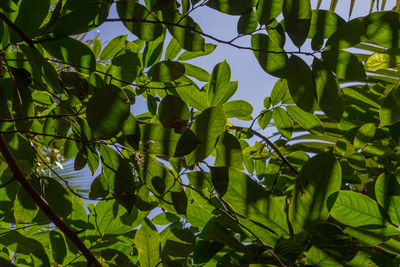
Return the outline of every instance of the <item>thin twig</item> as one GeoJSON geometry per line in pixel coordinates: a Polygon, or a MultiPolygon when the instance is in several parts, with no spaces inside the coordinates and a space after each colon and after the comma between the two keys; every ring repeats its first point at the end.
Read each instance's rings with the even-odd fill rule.
{"type": "Polygon", "coordinates": [[[230,41],[223,40],[206,33],[202,32],[202,31],[190,26],[182,25],[178,23],[169,22],[165,21],[155,21],[143,19],[127,18],[110,18],[105,21],[110,22],[124,22],[143,23],[160,24],[168,26],[183,28],[199,34],[203,36],[213,40],[219,43],[229,45],[238,49],[249,50],[255,52],[269,53],[276,54],[299,54],[313,56],[317,51],[310,52],[296,51],[277,51],[261,49],[255,49],[251,47],[238,45],[230,41]]]}
{"type": "Polygon", "coordinates": [[[262,139],[270,148],[274,150],[274,151],[282,161],[290,170],[293,174],[298,175],[298,171],[297,170],[286,158],[276,146],[266,137],[260,133],[252,129],[246,127],[236,126],[229,126],[228,124],[227,128],[237,130],[243,130],[248,129],[255,135],[262,139]]]}
{"type": "Polygon", "coordinates": [[[75,117],[81,115],[83,115],[83,113],[80,113],[76,114],[69,114],[51,115],[35,116],[19,118],[5,119],[0,119],[0,122],[13,122],[23,120],[40,119],[52,118],[53,119],[69,117],[75,117]]]}

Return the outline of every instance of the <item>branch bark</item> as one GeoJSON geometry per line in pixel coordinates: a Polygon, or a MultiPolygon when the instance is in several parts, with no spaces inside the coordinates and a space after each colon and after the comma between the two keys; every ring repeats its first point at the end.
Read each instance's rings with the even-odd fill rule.
{"type": "Polygon", "coordinates": [[[64,234],[79,250],[85,257],[87,259],[88,265],[93,267],[102,266],[95,257],[80,239],[74,231],[58,217],[50,207],[45,199],[40,196],[40,195],[29,182],[17,164],[15,160],[9,150],[6,144],[2,135],[0,135],[0,151],[5,159],[6,162],[14,175],[14,178],[19,182],[22,187],[44,214],[53,222],[55,226],[59,228],[64,234]]]}

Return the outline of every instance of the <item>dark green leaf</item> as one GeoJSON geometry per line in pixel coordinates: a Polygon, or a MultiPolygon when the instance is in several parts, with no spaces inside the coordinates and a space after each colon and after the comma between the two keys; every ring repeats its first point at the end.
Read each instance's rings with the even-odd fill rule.
{"type": "Polygon", "coordinates": [[[199,57],[204,56],[205,56],[211,53],[215,50],[216,46],[215,44],[207,43],[205,44],[204,45],[204,50],[196,51],[184,51],[178,58],[178,60],[184,61],[199,57]]]}
{"type": "Polygon", "coordinates": [[[286,109],[289,115],[306,130],[307,130],[312,133],[316,134],[320,134],[324,133],[324,129],[322,124],[321,122],[316,115],[306,112],[296,106],[286,106],[286,109]]]}
{"type": "Polygon", "coordinates": [[[219,138],[216,147],[216,151],[217,155],[215,161],[215,166],[224,167],[231,167],[241,169],[243,169],[243,159],[241,147],[239,142],[236,137],[232,135],[225,131],[219,138]]]}
{"type": "Polygon", "coordinates": [[[179,78],[184,75],[185,71],[185,69],[184,65],[176,61],[161,61],[152,67],[149,71],[150,76],[152,77],[152,81],[159,82],[168,82],[173,81],[179,78]]]}
{"type": "Polygon", "coordinates": [[[324,62],[329,68],[331,70],[336,73],[337,77],[345,80],[354,81],[363,81],[366,77],[365,71],[363,65],[354,54],[343,50],[325,50],[322,54],[322,58],[324,62]]]}
{"type": "Polygon", "coordinates": [[[278,130],[285,138],[290,139],[292,135],[293,129],[293,124],[292,120],[289,116],[285,110],[280,107],[273,108],[273,112],[272,117],[278,130]]]}
{"type": "Polygon", "coordinates": [[[327,219],[329,215],[327,204],[328,197],[333,193],[340,190],[341,182],[341,169],[339,164],[332,152],[326,152],[317,155],[308,160],[301,170],[296,180],[296,185],[290,205],[289,210],[289,219],[295,233],[302,231],[304,226],[313,222],[327,219]]]}
{"type": "Polygon", "coordinates": [[[163,32],[163,26],[158,23],[144,22],[149,21],[156,22],[158,21],[157,17],[149,10],[145,7],[134,1],[117,1],[117,11],[120,18],[125,20],[123,23],[128,30],[137,36],[141,39],[145,41],[152,41],[161,36],[163,32]]]}
{"type": "Polygon", "coordinates": [[[109,41],[108,43],[101,52],[100,56],[100,60],[109,60],[111,59],[119,52],[125,47],[125,43],[127,39],[128,35],[122,35],[118,36],[109,41]]]}
{"type": "Polygon", "coordinates": [[[89,74],[91,73],[90,69],[95,69],[96,67],[95,58],[90,48],[84,44],[72,38],[68,37],[59,38],[50,40],[41,43],[44,49],[52,56],[58,59],[71,64],[75,68],[79,71],[83,73],[89,74]]]}
{"type": "Polygon", "coordinates": [[[198,116],[196,118],[191,128],[200,141],[200,145],[192,152],[186,158],[188,165],[193,165],[193,164],[206,158],[214,149],[218,136],[225,130],[226,122],[226,118],[224,113],[222,109],[218,107],[212,107],[205,110],[198,116]]]}
{"type": "Polygon", "coordinates": [[[311,8],[310,0],[285,0],[283,6],[283,13],[286,31],[294,44],[298,47],[301,47],[308,35],[310,27],[312,13],[311,8]]]}
{"type": "Polygon", "coordinates": [[[240,15],[248,13],[251,11],[251,2],[246,0],[209,0],[211,1],[207,1],[206,5],[209,7],[219,11],[226,14],[233,15],[240,15]]]}
{"type": "Polygon", "coordinates": [[[262,34],[254,34],[251,38],[251,46],[254,54],[262,68],[268,73],[274,76],[279,77],[284,77],[286,74],[286,66],[288,57],[282,48],[275,44],[268,35],[262,34]],[[272,51],[268,53],[266,51],[272,51]]]}
{"type": "Polygon", "coordinates": [[[365,34],[366,32],[367,37],[374,41],[378,45],[388,48],[398,48],[400,43],[400,17],[398,12],[388,11],[383,11],[381,12],[376,12],[367,16],[364,20],[365,34]]]}
{"type": "Polygon", "coordinates": [[[319,106],[324,113],[331,118],[339,121],[342,116],[344,108],[342,93],[336,79],[331,72],[325,65],[323,62],[317,59],[314,59],[312,67],[312,73],[314,78],[314,82],[319,106]]]}
{"type": "Polygon", "coordinates": [[[268,24],[270,20],[275,18],[282,12],[283,0],[259,0],[258,3],[256,11],[257,16],[259,24],[264,25],[264,24],[268,24]]]}
{"type": "Polygon", "coordinates": [[[316,94],[311,70],[305,62],[298,56],[292,55],[288,61],[287,66],[287,82],[290,94],[291,94],[292,98],[298,107],[308,112],[313,112],[316,104],[316,94]]]}
{"type": "Polygon", "coordinates": [[[247,102],[243,100],[232,100],[222,105],[222,108],[228,118],[232,117],[241,118],[246,117],[252,114],[253,110],[253,108],[250,103],[247,102]]]}
{"type": "Polygon", "coordinates": [[[49,237],[51,245],[53,258],[59,264],[63,264],[64,259],[65,259],[67,254],[67,250],[65,240],[62,234],[57,231],[52,230],[54,231],[49,232],[49,237]]]}
{"type": "Polygon", "coordinates": [[[255,12],[253,11],[249,12],[251,13],[244,14],[240,16],[237,26],[237,32],[240,34],[247,34],[251,33],[255,31],[258,25],[257,16],[255,12]]]}
{"type": "Polygon", "coordinates": [[[98,90],[94,96],[89,100],[86,113],[89,126],[92,130],[95,138],[107,139],[112,137],[122,130],[124,121],[128,118],[130,111],[130,106],[124,98],[126,98],[118,87],[110,85],[98,90]]]}
{"type": "Polygon", "coordinates": [[[339,27],[336,32],[333,33],[327,41],[326,46],[333,49],[343,49],[352,47],[364,40],[364,26],[362,21],[360,18],[356,18],[347,22],[339,27]]]}
{"type": "Polygon", "coordinates": [[[229,89],[229,84],[231,75],[231,71],[230,67],[226,61],[223,61],[215,66],[213,70],[209,79],[208,88],[208,101],[210,106],[218,106],[224,103],[220,101],[225,97],[227,89],[229,89]]]}

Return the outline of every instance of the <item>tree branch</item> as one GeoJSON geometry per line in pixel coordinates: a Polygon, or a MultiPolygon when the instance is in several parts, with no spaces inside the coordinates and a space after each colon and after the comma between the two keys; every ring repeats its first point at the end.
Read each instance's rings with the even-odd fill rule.
{"type": "Polygon", "coordinates": [[[83,113],[78,113],[80,114],[69,114],[51,115],[35,116],[19,118],[5,119],[0,119],[0,122],[12,122],[24,120],[37,119],[41,119],[50,118],[54,119],[68,117],[75,117],[81,115],[83,115],[83,113]]]}
{"type": "Polygon", "coordinates": [[[9,20],[7,16],[2,13],[0,13],[0,19],[4,21],[7,25],[17,33],[31,48],[35,48],[33,41],[16,25],[9,20]]]}
{"type": "Polygon", "coordinates": [[[46,201],[40,195],[29,182],[23,174],[9,150],[4,140],[2,135],[0,135],[0,151],[5,159],[6,162],[13,173],[15,178],[26,192],[40,209],[64,234],[78,249],[86,258],[89,266],[97,266],[101,267],[101,265],[95,257],[80,239],[74,231],[58,217],[50,207],[46,201]]]}
{"type": "Polygon", "coordinates": [[[238,126],[227,126],[227,128],[237,130],[241,130],[248,129],[255,135],[260,138],[275,152],[285,165],[287,165],[290,170],[293,174],[298,175],[298,171],[297,170],[285,157],[281,152],[268,138],[256,131],[250,128],[238,126]]]}
{"type": "Polygon", "coordinates": [[[163,21],[155,21],[143,19],[139,19],[131,18],[132,19],[124,18],[110,18],[105,21],[110,22],[124,22],[143,23],[160,24],[168,26],[177,27],[187,29],[193,32],[195,32],[203,36],[213,40],[219,43],[225,44],[239,49],[265,53],[280,54],[299,54],[312,56],[317,52],[289,51],[275,51],[260,49],[255,49],[250,47],[238,45],[233,43],[234,39],[230,41],[223,40],[209,34],[202,32],[202,31],[190,26],[182,25],[178,23],[163,21]]]}

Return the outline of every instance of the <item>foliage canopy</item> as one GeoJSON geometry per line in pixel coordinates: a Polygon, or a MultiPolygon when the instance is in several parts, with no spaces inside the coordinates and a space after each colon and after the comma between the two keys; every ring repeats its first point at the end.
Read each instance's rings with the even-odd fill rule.
{"type": "MultiPolygon", "coordinates": [[[[0,266],[287,266],[400,266],[400,74],[400,3],[392,11],[384,11],[386,1],[372,1],[370,14],[347,21],[334,12],[338,1],[331,1],[330,10],[312,9],[310,0],[144,0],[57,0],[2,0],[0,4],[0,223],[0,266]],[[210,72],[188,62],[194,58],[211,54],[217,45],[226,45],[248,50],[267,74],[279,78],[263,102],[264,109],[253,114],[253,105],[243,100],[230,100],[241,84],[231,80],[231,70],[227,61],[221,61],[210,72]],[[238,18],[238,36],[229,42],[203,32],[190,15],[196,8],[210,8],[238,18]],[[86,167],[96,176],[87,192],[80,192],[55,168],[70,159],[74,161],[72,174],[86,167]],[[116,36],[103,47],[99,38],[83,42],[87,33],[102,24],[122,21],[127,30],[136,36],[132,42],[127,35],[116,36]],[[137,96],[146,98],[148,111],[142,114],[132,114],[137,96]],[[238,45],[235,41],[242,36],[251,36],[249,46],[238,45]],[[274,126],[277,132],[268,137],[263,134],[268,126],[274,126]],[[115,5],[119,17],[111,18],[108,11],[115,5]],[[238,119],[249,127],[237,126],[238,119]],[[372,12],[376,2],[380,11],[372,12]],[[299,49],[290,50],[290,42],[299,49]]],[[[350,16],[355,1],[351,1],[350,16]]]]}

